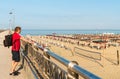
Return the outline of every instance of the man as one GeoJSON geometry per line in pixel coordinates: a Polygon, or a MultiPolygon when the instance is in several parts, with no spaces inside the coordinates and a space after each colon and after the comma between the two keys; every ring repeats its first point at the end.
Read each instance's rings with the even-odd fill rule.
{"type": "Polygon", "coordinates": [[[23,40],[27,42],[32,43],[28,41],[21,36],[20,35],[21,31],[21,27],[17,26],[14,31],[13,35],[12,36],[12,66],[11,70],[10,75],[15,75],[15,70],[20,61],[20,40],[23,40]]]}

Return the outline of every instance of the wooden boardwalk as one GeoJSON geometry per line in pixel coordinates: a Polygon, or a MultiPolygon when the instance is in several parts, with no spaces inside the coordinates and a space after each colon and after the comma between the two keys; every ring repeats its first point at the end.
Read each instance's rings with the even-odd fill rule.
{"type": "MultiPolygon", "coordinates": [[[[9,74],[11,66],[11,48],[6,48],[3,46],[3,42],[4,36],[5,35],[9,32],[7,31],[3,31],[5,32],[0,33],[0,79],[25,79],[24,75],[24,71],[21,69],[19,72],[21,73],[16,76],[10,76],[9,74]]],[[[18,67],[19,69],[20,65],[20,63],[18,67]]]]}

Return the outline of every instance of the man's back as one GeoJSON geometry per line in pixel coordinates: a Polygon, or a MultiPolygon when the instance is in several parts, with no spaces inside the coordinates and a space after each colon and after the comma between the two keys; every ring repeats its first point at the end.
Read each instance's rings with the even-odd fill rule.
{"type": "Polygon", "coordinates": [[[20,47],[20,38],[21,36],[19,34],[15,32],[12,37],[12,51],[19,51],[20,47]]]}

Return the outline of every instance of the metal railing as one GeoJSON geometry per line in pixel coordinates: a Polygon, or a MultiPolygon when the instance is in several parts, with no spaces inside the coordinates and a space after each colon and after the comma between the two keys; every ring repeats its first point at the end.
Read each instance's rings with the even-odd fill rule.
{"type": "MultiPolygon", "coordinates": [[[[27,54],[26,56],[30,59],[32,64],[35,68],[37,73],[37,76],[42,75],[43,78],[46,79],[80,79],[78,78],[87,79],[101,79],[101,78],[90,72],[84,69],[79,66],[78,66],[76,62],[71,62],[68,60],[58,55],[53,52],[52,52],[48,49],[47,49],[40,45],[36,43],[36,45],[33,45],[27,44],[24,42],[22,42],[22,47],[25,51],[26,49],[27,54]],[[59,63],[62,64],[63,66],[57,64],[59,63]],[[59,62],[57,63],[55,62],[59,62]],[[56,61],[53,61],[54,60],[56,61]]],[[[37,79],[36,77],[35,79],[37,79]]]]}

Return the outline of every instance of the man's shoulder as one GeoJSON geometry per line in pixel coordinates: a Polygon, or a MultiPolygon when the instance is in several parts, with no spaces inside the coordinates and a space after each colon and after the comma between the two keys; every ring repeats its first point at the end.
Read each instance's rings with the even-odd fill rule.
{"type": "Polygon", "coordinates": [[[17,33],[13,33],[13,35],[16,35],[21,36],[21,35],[17,33]]]}
{"type": "Polygon", "coordinates": [[[13,37],[21,37],[21,35],[17,33],[13,33],[13,37]]]}

